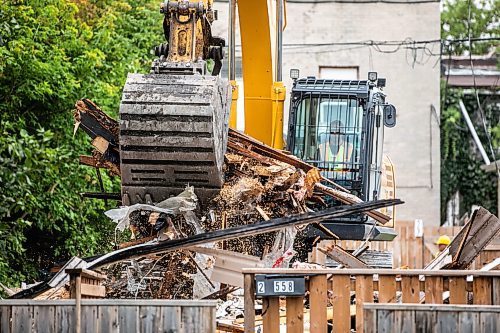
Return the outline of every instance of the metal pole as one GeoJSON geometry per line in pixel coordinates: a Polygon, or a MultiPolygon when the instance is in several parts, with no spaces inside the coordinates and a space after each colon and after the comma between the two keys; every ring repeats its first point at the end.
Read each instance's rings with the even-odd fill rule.
{"type": "Polygon", "coordinates": [[[282,49],[283,41],[282,43],[283,21],[283,0],[276,0],[276,57],[275,80],[278,82],[282,81],[282,49]]]}
{"type": "Polygon", "coordinates": [[[486,153],[482,144],[472,123],[464,104],[462,100],[460,98],[459,103],[459,105],[466,122],[475,142],[475,143],[479,150],[485,163],[485,164],[489,165],[491,163],[489,158],[486,153]]]}
{"type": "Polygon", "coordinates": [[[237,0],[229,0],[229,25],[228,29],[229,37],[229,46],[228,44],[229,52],[229,64],[228,68],[229,80],[234,81],[236,76],[235,59],[235,51],[236,19],[236,4],[237,0]]]}

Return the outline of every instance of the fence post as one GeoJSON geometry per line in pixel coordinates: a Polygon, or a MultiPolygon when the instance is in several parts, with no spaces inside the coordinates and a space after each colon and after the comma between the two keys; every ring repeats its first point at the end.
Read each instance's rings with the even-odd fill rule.
{"type": "Polygon", "coordinates": [[[245,273],[244,276],[244,329],[245,333],[255,333],[255,281],[254,274],[245,273]]]}

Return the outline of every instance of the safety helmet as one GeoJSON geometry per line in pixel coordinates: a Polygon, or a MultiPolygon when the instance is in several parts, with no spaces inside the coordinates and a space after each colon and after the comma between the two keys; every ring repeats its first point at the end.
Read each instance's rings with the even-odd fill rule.
{"type": "Polygon", "coordinates": [[[441,235],[443,236],[440,236],[436,243],[438,245],[449,245],[451,242],[450,238],[446,235],[441,235]]]}

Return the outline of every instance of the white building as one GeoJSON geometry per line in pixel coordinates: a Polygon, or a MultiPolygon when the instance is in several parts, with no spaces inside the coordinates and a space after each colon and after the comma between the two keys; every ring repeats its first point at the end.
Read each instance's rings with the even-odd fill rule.
{"type": "MultiPolygon", "coordinates": [[[[440,100],[440,42],[408,43],[415,41],[435,41],[440,39],[440,1],[424,0],[344,0],[336,1],[314,0],[287,0],[287,23],[283,38],[284,42],[283,54],[284,80],[289,92],[293,84],[287,73],[292,68],[299,68],[302,77],[307,76],[341,79],[345,78],[366,79],[368,71],[376,71],[387,80],[386,92],[390,103],[398,107],[397,126],[386,130],[384,149],[395,164],[397,189],[396,196],[407,203],[397,208],[397,220],[407,220],[422,219],[426,225],[440,225],[440,135],[439,126],[440,100]],[[380,45],[380,41],[389,41],[388,45],[380,45]]],[[[227,38],[227,2],[217,2],[216,7],[219,11],[219,21],[214,23],[214,34],[227,38]]],[[[242,117],[239,117],[238,128],[243,129],[242,117]]],[[[288,114],[288,104],[284,113],[288,114]]]]}

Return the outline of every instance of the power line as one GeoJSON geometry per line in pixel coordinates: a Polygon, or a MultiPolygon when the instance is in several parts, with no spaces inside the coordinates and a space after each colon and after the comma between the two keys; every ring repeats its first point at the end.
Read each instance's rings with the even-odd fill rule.
{"type": "Polygon", "coordinates": [[[472,41],[473,42],[500,41],[500,37],[477,37],[479,38],[463,39],[443,39],[421,40],[414,40],[410,38],[403,40],[389,40],[381,41],[371,40],[348,42],[340,42],[318,43],[284,43],[283,46],[292,47],[303,47],[336,46],[352,46],[356,45],[373,46],[392,46],[415,45],[428,44],[435,43],[452,44],[463,43],[472,41]]]}

